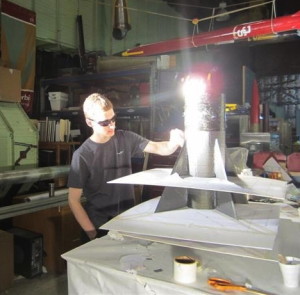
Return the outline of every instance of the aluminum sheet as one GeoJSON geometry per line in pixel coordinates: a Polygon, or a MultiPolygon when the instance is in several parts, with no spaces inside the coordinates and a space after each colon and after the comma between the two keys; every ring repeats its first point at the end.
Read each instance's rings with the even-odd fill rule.
{"type": "Polygon", "coordinates": [[[101,227],[103,229],[145,235],[154,237],[169,238],[185,241],[197,242],[262,249],[272,249],[278,229],[279,219],[279,206],[268,204],[256,204],[236,205],[237,213],[239,219],[232,218],[216,210],[202,210],[187,208],[177,210],[155,213],[156,208],[160,198],[155,198],[136,206],[113,219],[101,227]]]}
{"type": "Polygon", "coordinates": [[[171,187],[185,188],[218,191],[252,195],[269,198],[284,200],[286,195],[287,183],[283,181],[253,176],[246,176],[240,175],[237,177],[228,177],[228,180],[217,178],[185,177],[180,177],[177,173],[171,174],[172,170],[171,168],[156,168],[132,174],[109,182],[108,183],[130,184],[143,185],[149,185],[171,187]]]}

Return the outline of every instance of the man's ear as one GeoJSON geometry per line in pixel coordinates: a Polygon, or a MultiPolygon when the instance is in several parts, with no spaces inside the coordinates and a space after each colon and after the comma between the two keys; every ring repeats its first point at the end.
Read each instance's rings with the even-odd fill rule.
{"type": "Polygon", "coordinates": [[[91,120],[86,118],[85,120],[87,125],[90,127],[92,127],[92,121],[91,120]]]}

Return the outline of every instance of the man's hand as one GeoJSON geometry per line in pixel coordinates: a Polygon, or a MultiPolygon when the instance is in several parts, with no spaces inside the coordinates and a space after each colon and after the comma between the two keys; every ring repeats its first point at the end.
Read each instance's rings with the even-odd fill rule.
{"type": "Polygon", "coordinates": [[[159,142],[149,141],[149,142],[145,148],[143,152],[152,153],[165,156],[174,153],[177,149],[178,147],[182,147],[184,144],[184,132],[178,129],[174,129],[170,131],[170,137],[169,141],[163,141],[159,142]]]}
{"type": "Polygon", "coordinates": [[[96,238],[97,237],[97,233],[96,229],[89,231],[85,231],[90,240],[92,240],[96,238]]]}
{"type": "Polygon", "coordinates": [[[90,231],[86,231],[86,233],[90,240],[94,240],[94,239],[103,237],[103,236],[107,235],[108,231],[109,230],[104,230],[100,229],[96,230],[97,229],[90,231]]]}

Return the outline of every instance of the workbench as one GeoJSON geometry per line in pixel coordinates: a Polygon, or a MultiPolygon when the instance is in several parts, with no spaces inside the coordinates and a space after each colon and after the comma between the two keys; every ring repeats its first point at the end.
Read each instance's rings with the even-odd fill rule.
{"type": "MultiPolygon", "coordinates": [[[[277,260],[258,259],[194,249],[136,239],[130,237],[107,235],[76,248],[62,255],[67,261],[69,294],[75,295],[79,294],[151,294],[225,294],[210,287],[207,283],[207,278],[211,275],[229,279],[239,284],[251,283],[254,289],[258,289],[268,294],[279,295],[292,295],[300,294],[300,288],[290,289],[284,287],[279,265],[277,260]],[[173,258],[180,255],[192,256],[201,261],[202,267],[198,269],[196,282],[189,284],[180,284],[175,282],[173,278],[173,258]]],[[[249,294],[244,292],[234,292],[228,294],[249,294]]]]}

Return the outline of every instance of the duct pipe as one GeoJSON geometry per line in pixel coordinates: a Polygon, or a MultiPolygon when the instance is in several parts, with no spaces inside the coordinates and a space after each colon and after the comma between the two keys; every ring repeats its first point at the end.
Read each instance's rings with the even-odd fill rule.
{"type": "MultiPolygon", "coordinates": [[[[218,68],[210,65],[203,64],[194,67],[192,75],[187,77],[186,86],[188,86],[187,93],[185,96],[185,110],[184,115],[185,135],[188,158],[189,175],[196,177],[206,177],[208,178],[215,177],[215,144],[218,143],[223,159],[225,155],[225,139],[224,96],[221,92],[222,88],[222,78],[218,68]],[[195,91],[190,90],[195,86],[195,91]],[[196,85],[192,85],[194,79],[196,85]]],[[[215,208],[216,202],[216,196],[214,191],[194,190],[189,189],[187,205],[192,208],[205,209],[211,209],[215,208]]]]}
{"type": "Polygon", "coordinates": [[[115,0],[114,11],[114,18],[113,33],[113,37],[117,40],[121,40],[125,38],[127,34],[127,33],[131,28],[131,26],[128,21],[128,13],[126,0],[115,0]]]}

